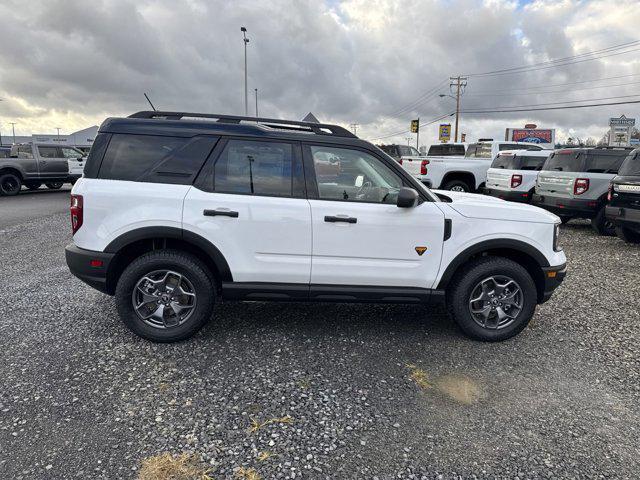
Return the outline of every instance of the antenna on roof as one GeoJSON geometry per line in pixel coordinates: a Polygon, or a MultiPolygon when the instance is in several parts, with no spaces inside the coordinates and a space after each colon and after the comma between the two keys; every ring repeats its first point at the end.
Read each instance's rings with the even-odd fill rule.
{"type": "Polygon", "coordinates": [[[156,109],[150,100],[147,94],[145,92],[144,95],[146,99],[154,111],[156,111],[156,109]]]}

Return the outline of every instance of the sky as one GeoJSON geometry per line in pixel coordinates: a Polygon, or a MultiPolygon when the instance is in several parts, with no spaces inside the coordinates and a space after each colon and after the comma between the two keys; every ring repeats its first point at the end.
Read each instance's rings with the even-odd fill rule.
{"type": "MultiPolygon", "coordinates": [[[[149,107],[142,93],[147,92],[157,109],[244,115],[244,65],[241,26],[248,28],[248,61],[249,114],[255,114],[254,89],[258,89],[259,116],[300,119],[311,111],[324,123],[358,124],[357,135],[381,143],[415,141],[415,136],[406,132],[411,119],[420,117],[422,124],[420,144],[436,143],[438,122],[426,123],[455,111],[455,101],[449,95],[449,76],[470,75],[461,100],[462,111],[565,102],[586,103],[640,100],[640,45],[595,60],[515,74],[483,76],[477,74],[593,52],[640,39],[638,0],[562,1],[446,0],[298,0],[257,1],[177,0],[33,0],[25,1],[0,0],[0,132],[10,136],[12,121],[17,135],[37,133],[69,133],[101,122],[108,116],[124,116],[149,107]]],[[[557,129],[557,139],[602,137],[608,128],[608,117],[624,115],[640,119],[640,103],[579,109],[507,113],[461,113],[460,128],[470,141],[480,137],[502,139],[506,127],[522,127],[526,122],[557,129]]]]}

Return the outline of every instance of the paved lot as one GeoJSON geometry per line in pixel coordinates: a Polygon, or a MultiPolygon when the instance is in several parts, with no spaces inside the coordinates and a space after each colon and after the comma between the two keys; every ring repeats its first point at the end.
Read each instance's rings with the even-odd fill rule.
{"type": "Polygon", "coordinates": [[[264,478],[436,478],[478,477],[483,478],[634,478],[640,469],[640,313],[640,250],[616,239],[596,237],[584,221],[563,227],[563,242],[569,258],[570,275],[551,301],[539,308],[531,326],[515,339],[497,345],[466,340],[441,312],[409,306],[386,306],[247,303],[218,305],[215,319],[194,340],[175,345],[155,345],[137,339],[119,323],[112,299],[90,289],[67,273],[62,248],[71,239],[66,213],[41,214],[62,196],[37,194],[42,206],[18,222],[8,212],[28,197],[0,201],[0,262],[2,269],[0,301],[0,478],[134,478],[142,459],[163,452],[195,452],[210,465],[212,478],[233,478],[238,467],[253,468],[264,478]],[[251,433],[252,418],[258,422],[274,420],[251,433]]]}
{"type": "Polygon", "coordinates": [[[67,212],[69,208],[69,193],[72,185],[66,184],[59,190],[50,190],[45,187],[32,191],[23,188],[20,194],[14,197],[4,197],[0,198],[0,231],[8,227],[20,224],[27,221],[34,220],[58,213],[67,212]]]}

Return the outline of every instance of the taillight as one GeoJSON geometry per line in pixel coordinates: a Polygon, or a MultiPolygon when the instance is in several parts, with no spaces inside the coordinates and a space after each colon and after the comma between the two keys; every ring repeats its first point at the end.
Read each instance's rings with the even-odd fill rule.
{"type": "Polygon", "coordinates": [[[515,188],[521,185],[522,181],[522,175],[517,174],[513,174],[511,178],[511,188],[515,188]]]}
{"type": "Polygon", "coordinates": [[[610,183],[608,188],[607,201],[610,202],[612,201],[613,195],[613,183],[610,183]]]}
{"type": "Polygon", "coordinates": [[[72,230],[72,234],[75,234],[83,224],[83,199],[82,195],[71,194],[70,207],[71,220],[72,230]]]}
{"type": "Polygon", "coordinates": [[[422,160],[421,163],[421,167],[420,174],[423,175],[427,175],[427,165],[429,164],[429,160],[422,160]]]}
{"type": "Polygon", "coordinates": [[[398,158],[398,163],[401,165],[403,165],[403,161],[401,157],[399,160],[398,158]]]}
{"type": "Polygon", "coordinates": [[[589,179],[582,178],[578,178],[575,180],[574,187],[574,194],[576,195],[580,195],[585,193],[589,188],[589,179]]]}

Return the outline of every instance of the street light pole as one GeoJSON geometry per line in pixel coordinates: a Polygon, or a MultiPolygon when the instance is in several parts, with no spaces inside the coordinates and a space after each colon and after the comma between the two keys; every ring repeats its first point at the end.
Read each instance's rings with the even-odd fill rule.
{"type": "Polygon", "coordinates": [[[255,93],[255,115],[257,119],[258,117],[258,89],[256,88],[254,89],[255,93]]]}
{"type": "Polygon", "coordinates": [[[17,143],[15,141],[15,127],[16,123],[14,122],[10,122],[11,126],[12,124],[12,128],[13,144],[17,143]]]}
{"type": "Polygon", "coordinates": [[[246,35],[247,29],[242,25],[241,30],[243,34],[244,50],[244,84],[245,106],[245,116],[248,116],[248,94],[247,73],[247,43],[249,43],[249,40],[246,35]]]}
{"type": "Polygon", "coordinates": [[[59,138],[59,136],[60,128],[58,127],[56,127],[57,133],[57,138],[59,138]]]}

